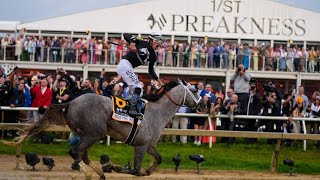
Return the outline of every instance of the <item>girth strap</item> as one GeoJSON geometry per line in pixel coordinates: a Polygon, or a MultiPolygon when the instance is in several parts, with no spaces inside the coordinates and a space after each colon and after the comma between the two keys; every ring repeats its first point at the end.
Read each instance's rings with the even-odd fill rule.
{"type": "Polygon", "coordinates": [[[124,142],[125,143],[129,145],[131,145],[136,135],[138,128],[140,124],[140,123],[139,119],[135,118],[134,119],[134,123],[132,125],[131,130],[127,138],[124,142]]]}

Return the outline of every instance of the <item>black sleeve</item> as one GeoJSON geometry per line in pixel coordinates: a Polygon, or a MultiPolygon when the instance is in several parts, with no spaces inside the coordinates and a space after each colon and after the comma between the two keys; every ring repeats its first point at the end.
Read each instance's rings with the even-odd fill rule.
{"type": "Polygon", "coordinates": [[[154,65],[156,61],[156,57],[155,52],[153,56],[152,53],[150,59],[148,70],[148,71],[150,75],[154,80],[158,80],[158,77],[154,70],[154,65]]]}
{"type": "Polygon", "coordinates": [[[234,114],[237,115],[239,115],[243,113],[241,108],[241,104],[239,102],[237,108],[238,109],[236,109],[234,114]]]}
{"type": "Polygon", "coordinates": [[[73,89],[74,88],[76,84],[75,83],[72,79],[69,74],[66,74],[65,77],[68,81],[69,83],[69,89],[73,89]]]}
{"type": "Polygon", "coordinates": [[[229,110],[227,107],[227,105],[230,101],[227,100],[222,106],[221,109],[221,113],[223,114],[227,114],[229,110]]]}
{"type": "Polygon", "coordinates": [[[137,41],[135,37],[135,36],[132,35],[127,33],[124,33],[123,36],[126,41],[130,44],[131,43],[136,43],[137,41]]]}
{"type": "Polygon", "coordinates": [[[103,83],[104,78],[102,77],[100,77],[99,80],[99,89],[103,91],[102,85],[103,83]]]}

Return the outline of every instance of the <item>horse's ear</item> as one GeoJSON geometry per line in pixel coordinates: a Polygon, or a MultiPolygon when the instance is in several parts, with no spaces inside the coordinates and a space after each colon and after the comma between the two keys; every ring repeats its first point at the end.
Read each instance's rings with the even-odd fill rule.
{"type": "Polygon", "coordinates": [[[179,84],[180,84],[184,83],[179,79],[181,78],[177,78],[179,84]]]}
{"type": "Polygon", "coordinates": [[[188,82],[182,79],[182,81],[183,85],[188,86],[188,82]]]}

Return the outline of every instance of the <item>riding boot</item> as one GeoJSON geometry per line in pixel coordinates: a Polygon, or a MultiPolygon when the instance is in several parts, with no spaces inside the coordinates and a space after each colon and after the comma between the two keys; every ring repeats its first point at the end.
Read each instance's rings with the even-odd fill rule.
{"type": "Polygon", "coordinates": [[[137,106],[139,99],[140,101],[140,97],[141,89],[139,88],[135,88],[134,92],[129,102],[130,105],[129,110],[129,115],[136,117],[141,116],[142,116],[142,114],[138,112],[137,106]]]}

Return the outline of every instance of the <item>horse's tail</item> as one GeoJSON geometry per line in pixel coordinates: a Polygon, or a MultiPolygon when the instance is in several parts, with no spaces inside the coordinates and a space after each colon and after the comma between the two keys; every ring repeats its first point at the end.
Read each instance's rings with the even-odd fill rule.
{"type": "Polygon", "coordinates": [[[27,131],[25,134],[19,136],[17,142],[13,142],[3,141],[1,142],[3,143],[10,146],[17,146],[24,142],[27,138],[31,137],[41,132],[47,128],[51,125],[60,124],[65,124],[66,122],[65,113],[67,112],[69,105],[69,103],[66,103],[62,104],[55,104],[51,105],[42,118],[38,121],[31,125],[31,126],[27,131]]]}

